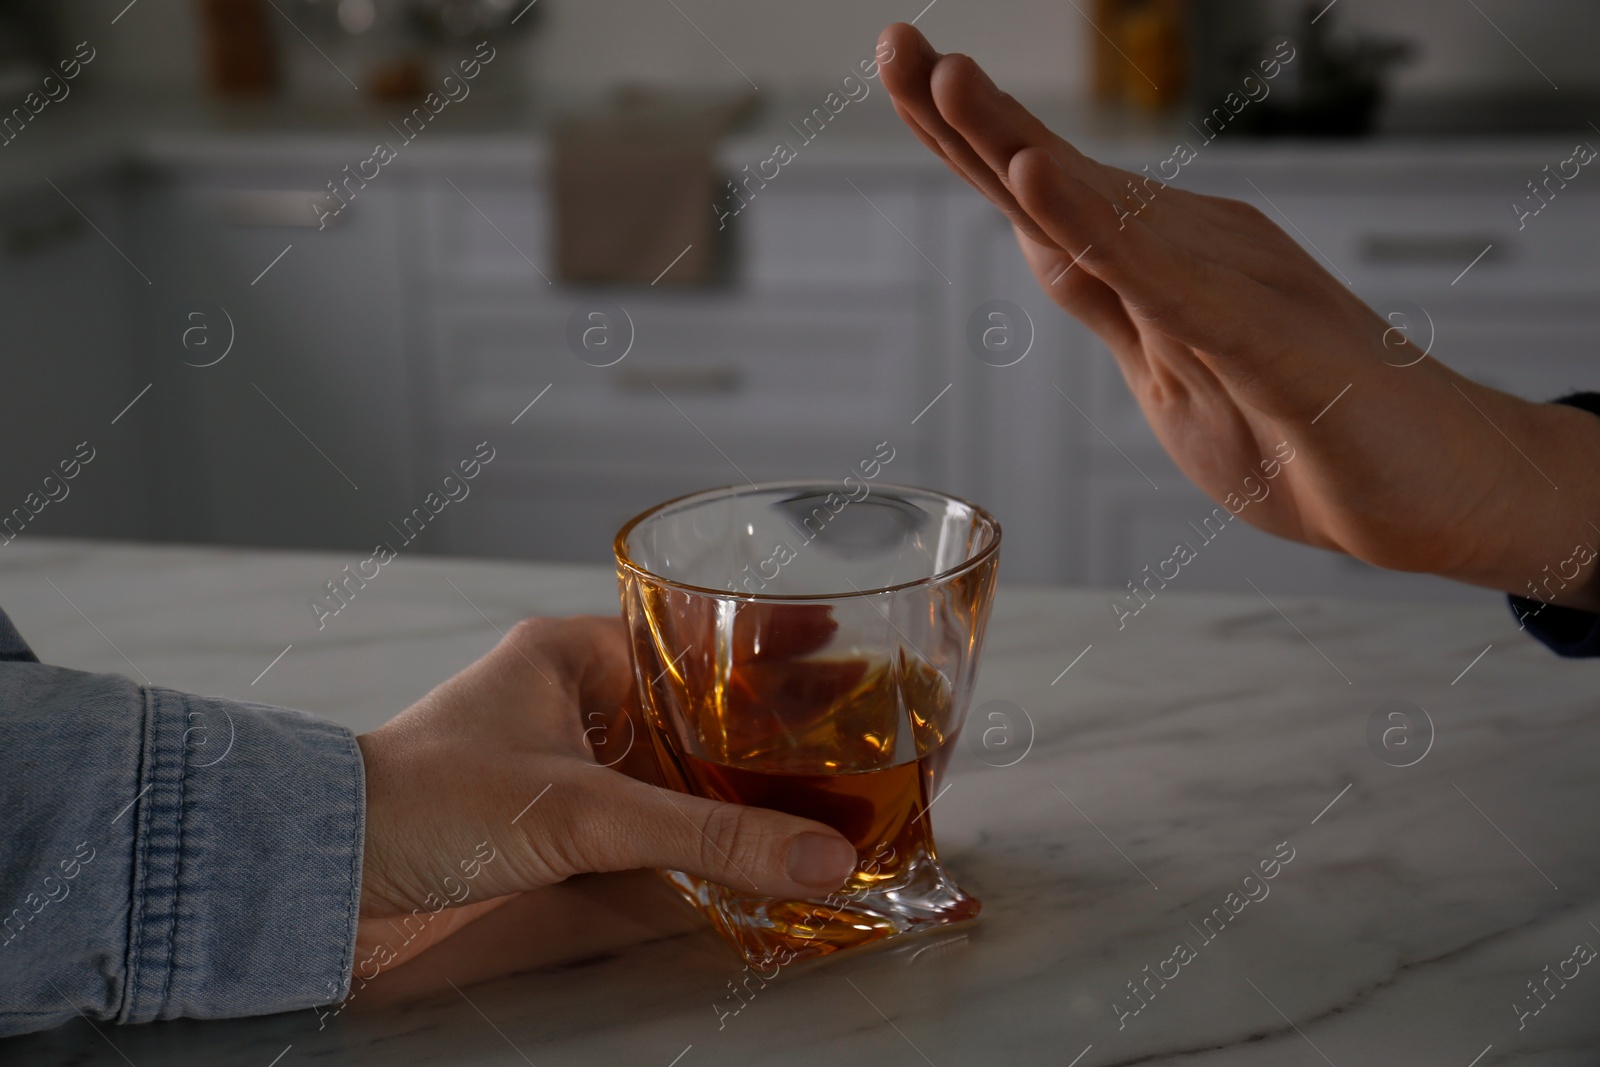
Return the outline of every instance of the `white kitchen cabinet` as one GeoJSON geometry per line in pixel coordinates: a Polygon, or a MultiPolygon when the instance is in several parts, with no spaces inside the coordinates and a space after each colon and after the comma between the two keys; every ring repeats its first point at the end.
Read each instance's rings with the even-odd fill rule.
{"type": "Polygon", "coordinates": [[[949,464],[951,487],[993,511],[1003,524],[1002,575],[1005,581],[1079,583],[1088,579],[1080,487],[1088,472],[1090,437],[1096,433],[1085,416],[1090,409],[1081,327],[1048,299],[1022,260],[1009,221],[964,186],[951,184],[947,193],[952,226],[957,229],[958,285],[942,310],[943,340],[950,366],[951,392],[941,401],[948,410],[929,414],[952,435],[954,446],[949,464]],[[1002,351],[979,358],[972,336],[977,315],[977,348],[982,350],[983,330],[992,330],[995,343],[1024,346],[1013,356],[1002,351]]]}
{"type": "Polygon", "coordinates": [[[4,329],[4,382],[0,393],[0,518],[10,519],[9,536],[49,535],[146,537],[154,535],[159,517],[153,503],[152,410],[137,407],[118,417],[147,384],[132,323],[134,303],[149,287],[123,253],[148,270],[127,226],[127,205],[119,175],[110,172],[78,177],[57,174],[59,191],[48,186],[13,193],[0,202],[0,322],[4,329]],[[60,465],[77,454],[94,456],[73,479],[62,483],[60,465]]]}
{"type": "Polygon", "coordinates": [[[554,229],[548,214],[544,185],[531,174],[483,179],[467,165],[428,174],[418,181],[410,197],[411,218],[415,219],[414,248],[416,259],[409,265],[414,277],[424,283],[418,293],[424,297],[442,290],[471,293],[487,286],[495,289],[550,284],[555,272],[552,254],[554,229]]]}
{"type": "Polygon", "coordinates": [[[1556,301],[1523,291],[1513,290],[1486,297],[1433,301],[1428,305],[1436,330],[1433,354],[1461,373],[1490,386],[1533,400],[1546,401],[1572,392],[1600,390],[1600,299],[1556,301]]]}
{"type": "Polygon", "coordinates": [[[308,203],[338,167],[241,168],[156,160],[139,186],[140,224],[136,244],[153,284],[139,301],[153,388],[148,398],[161,427],[163,535],[171,539],[369,550],[396,518],[421,501],[409,465],[411,416],[401,282],[402,175],[383,175],[388,184],[373,183],[327,229],[317,229],[308,203]],[[182,340],[193,325],[205,326],[210,346],[186,348],[182,340]],[[212,366],[194,366],[215,360],[230,337],[232,350],[212,366]]]}
{"type": "Polygon", "coordinates": [[[608,559],[611,536],[627,517],[676,493],[741,481],[804,477],[842,481],[885,440],[896,451],[882,478],[939,484],[938,449],[921,447],[931,433],[912,424],[928,390],[926,290],[944,283],[921,255],[939,246],[929,230],[929,203],[921,182],[791,176],[770,186],[731,224],[733,279],[693,289],[552,284],[550,208],[542,184],[519,175],[465,177],[444,171],[424,178],[416,190],[422,258],[413,280],[415,467],[442,470],[477,439],[500,442],[496,465],[477,487],[481,503],[455,509],[446,530],[450,550],[595,561],[608,559]],[[596,366],[579,359],[568,335],[573,316],[604,307],[625,354],[614,365],[596,366]]]}
{"type": "MultiPolygon", "coordinates": [[[[138,532],[184,540],[362,548],[382,537],[483,440],[497,451],[465,502],[446,510],[414,550],[604,561],[616,526],[642,508],[680,492],[752,478],[840,478],[884,440],[896,450],[884,478],[954,491],[994,510],[1005,527],[1005,580],[1126,586],[1213,510],[1160,447],[1101,342],[1052,303],[1025,267],[1006,219],[920,156],[915,163],[859,150],[812,157],[771,184],[719,235],[726,272],[706,288],[567,286],[554,277],[552,213],[538,150],[489,137],[411,157],[364,188],[335,224],[319,231],[307,202],[352,157],[338,138],[281,152],[257,134],[240,156],[203,138],[155,141],[140,149],[141,180],[69,183],[70,192],[144,274],[60,208],[59,196],[5,206],[1,228],[24,236],[4,261],[7,320],[18,352],[81,368],[61,375],[25,362],[7,399],[17,461],[0,484],[26,493],[26,470],[84,410],[120,407],[146,383],[153,387],[114,432],[125,473],[56,532],[138,532]],[[579,360],[568,341],[569,320],[602,302],[622,307],[633,343],[625,359],[604,368],[579,360]],[[975,313],[1001,306],[1005,329],[1032,340],[1019,362],[977,356],[968,334],[975,313]],[[220,364],[180,343],[192,310],[231,319],[232,351],[220,364]]],[[[1210,147],[1181,183],[1257,203],[1369,303],[1421,308],[1410,337],[1465,374],[1535,400],[1597,384],[1600,193],[1574,184],[1520,230],[1509,204],[1555,155],[1523,146],[1418,152],[1366,145],[1210,147]]],[[[1235,521],[1171,587],[1464,598],[1482,595],[1428,578],[1387,574],[1338,556],[1271,538],[1235,521]]]]}
{"type": "MultiPolygon", "coordinates": [[[[1213,590],[1255,595],[1334,593],[1342,596],[1470,602],[1484,600],[1486,592],[1428,575],[1404,574],[1378,569],[1340,553],[1313,548],[1268,534],[1246,523],[1244,513],[1228,521],[1225,510],[1187,482],[1169,483],[1154,491],[1147,483],[1117,478],[1094,478],[1082,487],[1082,513],[1087,519],[1089,584],[1109,588],[1107,619],[1116,619],[1109,600],[1129,595],[1128,582],[1142,589],[1149,578],[1157,592],[1213,590]],[[1163,588],[1161,571],[1181,543],[1195,554],[1163,588]]],[[[1273,611],[1263,599],[1262,610],[1273,611]]]]}
{"type": "Polygon", "coordinates": [[[731,225],[744,224],[741,283],[755,290],[775,293],[805,287],[904,289],[914,284],[944,284],[937,261],[924,260],[912,242],[928,229],[918,182],[841,174],[831,180],[809,180],[798,174],[792,186],[774,185],[762,191],[731,225]]]}

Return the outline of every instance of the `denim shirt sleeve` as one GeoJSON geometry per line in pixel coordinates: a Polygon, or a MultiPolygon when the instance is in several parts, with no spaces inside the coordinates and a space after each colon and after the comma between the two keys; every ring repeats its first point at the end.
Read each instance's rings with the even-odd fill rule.
{"type": "MultiPolygon", "coordinates": [[[[1511,609],[1519,624],[1519,628],[1528,630],[1531,635],[1560,656],[1574,658],[1600,656],[1600,615],[1567,607],[1547,604],[1538,600],[1512,594],[1509,598],[1511,609]]],[[[1554,402],[1573,406],[1600,416],[1600,392],[1577,392],[1561,398],[1554,402]]]]}
{"type": "Polygon", "coordinates": [[[353,959],[361,875],[364,805],[363,763],[350,730],[304,713],[137,685],[121,676],[89,674],[40,664],[0,612],[0,809],[6,823],[0,846],[0,1036],[47,1028],[77,1017],[126,1023],[181,1017],[212,1018],[270,1013],[338,1001],[347,991],[353,959]]]}

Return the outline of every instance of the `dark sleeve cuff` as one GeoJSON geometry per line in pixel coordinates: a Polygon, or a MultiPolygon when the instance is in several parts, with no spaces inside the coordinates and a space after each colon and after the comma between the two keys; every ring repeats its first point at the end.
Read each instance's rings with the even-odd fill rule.
{"type": "MultiPolygon", "coordinates": [[[[1600,656],[1600,614],[1549,604],[1512,594],[1509,599],[1513,614],[1517,617],[1520,627],[1560,656],[1574,658],[1600,656]]],[[[1561,398],[1554,402],[1579,408],[1600,416],[1600,392],[1579,392],[1561,398]]]]}
{"type": "Polygon", "coordinates": [[[1600,656],[1600,615],[1511,595],[1509,599],[1513,614],[1517,617],[1520,627],[1560,656],[1574,658],[1600,656]]]}

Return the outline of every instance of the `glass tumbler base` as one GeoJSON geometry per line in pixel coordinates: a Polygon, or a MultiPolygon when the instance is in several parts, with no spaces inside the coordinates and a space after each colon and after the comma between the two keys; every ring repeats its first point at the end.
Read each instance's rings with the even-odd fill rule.
{"type": "Polygon", "coordinates": [[[696,910],[700,911],[752,967],[761,968],[830,955],[840,951],[970,920],[980,912],[982,903],[962,890],[933,856],[915,856],[891,878],[877,876],[867,881],[858,872],[841,890],[826,898],[815,900],[786,900],[742,894],[721,885],[678,871],[660,872],[696,910]]]}

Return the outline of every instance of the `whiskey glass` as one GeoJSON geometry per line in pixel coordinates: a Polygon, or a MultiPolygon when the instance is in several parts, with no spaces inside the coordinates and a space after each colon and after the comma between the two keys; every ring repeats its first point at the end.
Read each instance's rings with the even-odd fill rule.
{"type": "Polygon", "coordinates": [[[852,476],[841,482],[790,481],[707,490],[660,504],[626,523],[615,539],[620,592],[646,730],[666,786],[689,794],[787,812],[831,825],[854,844],[859,862],[844,887],[824,899],[786,900],[755,896],[678,871],[663,874],[753,966],[809,958],[974,918],[981,903],[959,887],[938,859],[929,815],[968,707],[995,585],[1001,527],[988,511],[949,495],[852,476]]]}

